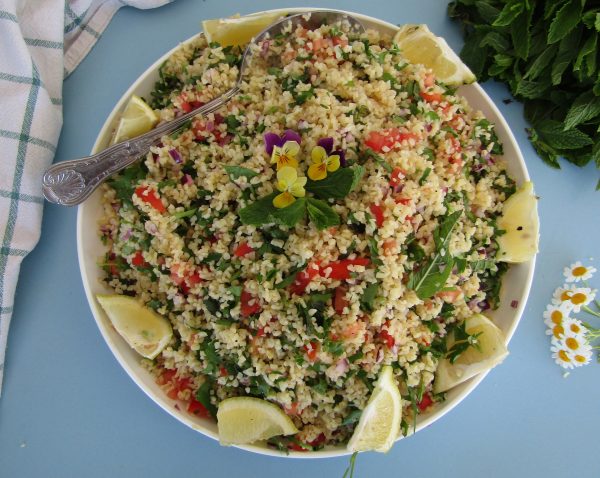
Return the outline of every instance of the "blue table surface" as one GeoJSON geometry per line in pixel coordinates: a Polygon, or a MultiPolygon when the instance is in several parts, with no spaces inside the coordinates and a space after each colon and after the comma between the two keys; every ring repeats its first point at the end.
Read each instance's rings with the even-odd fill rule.
{"type": "MultiPolygon", "coordinates": [[[[154,404],[121,369],[101,337],[84,296],[76,254],[76,210],[46,204],[41,241],[23,263],[16,296],[0,406],[0,477],[136,477],[173,476],[221,477],[239,476],[276,477],[341,477],[348,461],[347,457],[323,460],[289,460],[262,456],[231,448],[226,448],[179,423],[154,404]]],[[[541,242],[533,288],[519,328],[510,345],[511,354],[501,366],[492,371],[479,387],[454,410],[427,429],[398,443],[388,454],[364,453],[357,458],[356,477],[461,477],[556,477],[599,476],[600,365],[593,364],[574,371],[566,379],[551,358],[542,313],[555,287],[562,283],[562,267],[579,259],[599,265],[600,192],[594,192],[598,174],[591,164],[582,170],[565,163],[561,171],[550,169],[537,158],[527,139],[521,104],[501,102],[510,95],[504,85],[490,83],[483,85],[507,119],[521,147],[540,199],[541,242]]],[[[97,133],[116,101],[134,80],[163,53],[198,31],[200,20],[285,6],[310,6],[315,1],[205,1],[179,0],[163,8],[146,11],[124,8],[119,11],[91,53],[64,83],[64,125],[56,156],[58,161],[88,155],[97,133]]],[[[462,44],[460,28],[446,17],[446,1],[427,0],[398,2],[379,0],[320,1],[320,6],[361,12],[396,23],[426,23],[458,52],[462,44]]],[[[594,282],[600,286],[600,273],[594,282]]]]}

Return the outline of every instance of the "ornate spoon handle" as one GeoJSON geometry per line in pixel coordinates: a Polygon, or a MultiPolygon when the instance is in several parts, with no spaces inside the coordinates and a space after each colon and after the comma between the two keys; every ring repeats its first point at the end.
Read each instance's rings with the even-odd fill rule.
{"type": "Polygon", "coordinates": [[[226,104],[239,90],[238,85],[205,105],[174,120],[163,124],[143,135],[114,145],[97,154],[84,158],[60,162],[50,167],[44,174],[42,181],[43,194],[49,202],[70,206],[79,204],[89,197],[98,186],[107,178],[135,162],[148,151],[150,147],[164,135],[171,133],[179,128],[190,119],[198,115],[211,113],[226,104]]]}

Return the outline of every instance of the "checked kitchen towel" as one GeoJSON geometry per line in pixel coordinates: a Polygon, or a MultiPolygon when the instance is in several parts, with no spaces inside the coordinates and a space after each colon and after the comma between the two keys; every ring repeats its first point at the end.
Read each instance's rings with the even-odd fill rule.
{"type": "Polygon", "coordinates": [[[2,382],[8,331],[13,311],[13,300],[21,261],[34,247],[40,236],[43,201],[41,182],[43,171],[52,163],[62,124],[62,82],[77,66],[94,45],[118,9],[125,6],[147,9],[167,4],[171,0],[0,0],[0,277],[0,394],[2,382]]]}

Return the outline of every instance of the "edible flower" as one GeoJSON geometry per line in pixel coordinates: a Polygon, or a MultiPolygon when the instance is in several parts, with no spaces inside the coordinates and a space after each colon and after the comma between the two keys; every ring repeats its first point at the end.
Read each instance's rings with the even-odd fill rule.
{"type": "Polygon", "coordinates": [[[273,205],[277,208],[284,208],[294,203],[297,197],[305,197],[305,191],[304,187],[307,181],[307,177],[298,177],[298,174],[295,168],[288,166],[283,166],[277,173],[277,189],[282,192],[273,199],[273,205]]]}
{"type": "Polygon", "coordinates": [[[269,132],[264,135],[265,149],[268,155],[272,155],[273,151],[275,147],[282,147],[286,142],[290,141],[298,143],[298,145],[301,144],[301,136],[297,132],[287,129],[281,136],[275,133],[269,132]]]}
{"type": "Polygon", "coordinates": [[[298,143],[294,141],[286,141],[282,147],[274,146],[271,158],[271,163],[276,163],[278,171],[285,167],[290,167],[294,169],[298,166],[298,162],[296,158],[299,152],[300,148],[298,143]]]}
{"type": "Polygon", "coordinates": [[[568,283],[575,282],[584,281],[590,279],[595,271],[597,270],[593,267],[589,266],[583,266],[581,262],[578,261],[568,267],[565,267],[563,273],[568,283]]]}
{"type": "Polygon", "coordinates": [[[556,289],[554,294],[553,301],[556,304],[566,304],[570,309],[576,313],[580,312],[581,308],[584,308],[594,300],[596,291],[589,288],[580,288],[573,286],[565,286],[556,289]]]}
{"type": "Polygon", "coordinates": [[[327,175],[327,172],[333,172],[340,168],[342,162],[341,151],[336,151],[330,155],[333,148],[333,138],[324,138],[318,141],[318,145],[313,148],[311,152],[311,159],[312,163],[309,167],[308,172],[309,179],[316,181],[324,179],[327,175]]]}

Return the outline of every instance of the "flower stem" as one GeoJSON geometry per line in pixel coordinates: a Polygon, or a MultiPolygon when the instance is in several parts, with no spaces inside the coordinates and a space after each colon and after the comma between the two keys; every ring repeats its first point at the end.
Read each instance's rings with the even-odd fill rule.
{"type": "Polygon", "coordinates": [[[593,310],[587,306],[583,305],[585,306],[582,306],[582,309],[590,314],[595,316],[599,318],[600,318],[600,313],[593,310]]]}

